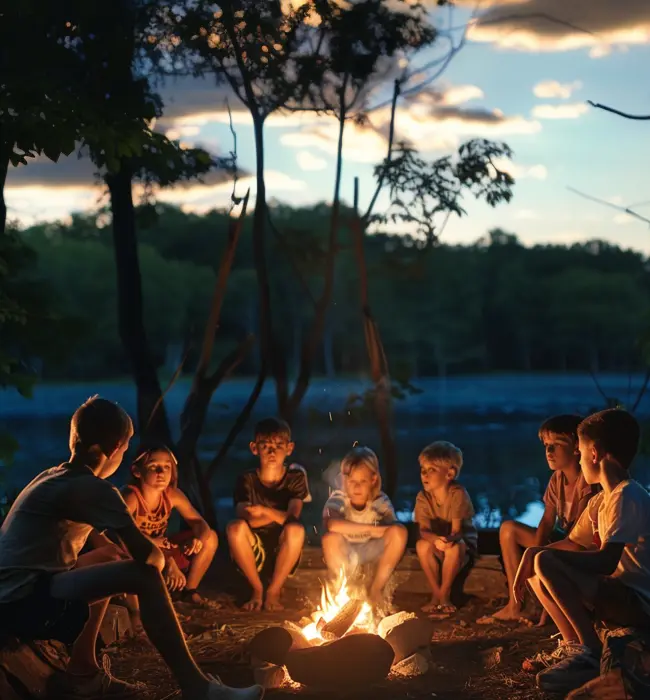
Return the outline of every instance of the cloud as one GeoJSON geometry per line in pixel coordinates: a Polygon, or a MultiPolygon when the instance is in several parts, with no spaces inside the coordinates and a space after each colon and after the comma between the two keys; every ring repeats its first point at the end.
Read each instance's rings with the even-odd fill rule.
{"type": "Polygon", "coordinates": [[[539,215],[534,210],[528,209],[520,209],[514,212],[514,218],[518,220],[534,220],[539,218],[539,215]]]}
{"type": "Polygon", "coordinates": [[[650,3],[646,0],[627,0],[624,4],[611,0],[509,0],[505,2],[501,1],[492,4],[478,19],[469,34],[470,40],[494,43],[504,49],[527,51],[564,51],[590,48],[592,57],[596,58],[607,54],[613,45],[643,44],[650,42],[650,3]]]}
{"type": "Polygon", "coordinates": [[[315,156],[309,151],[299,151],[296,157],[299,167],[304,171],[317,171],[325,169],[327,166],[327,162],[325,159],[315,156]]]}
{"type": "Polygon", "coordinates": [[[545,104],[535,106],[531,112],[532,116],[538,119],[576,119],[588,111],[588,106],[584,103],[575,103],[571,104],[561,104],[557,105],[545,104]]]}
{"type": "Polygon", "coordinates": [[[626,225],[638,222],[638,220],[631,216],[625,213],[620,213],[613,217],[612,222],[618,225],[626,225]]]}
{"type": "Polygon", "coordinates": [[[577,80],[571,83],[560,83],[554,80],[544,80],[534,86],[533,91],[536,97],[544,99],[551,99],[555,98],[562,99],[569,99],[574,91],[578,90],[582,87],[582,83],[577,80]]]}
{"type": "Polygon", "coordinates": [[[460,85],[456,86],[452,86],[442,94],[442,102],[446,105],[459,105],[474,99],[479,99],[484,97],[484,93],[478,86],[470,85],[460,85]]]}

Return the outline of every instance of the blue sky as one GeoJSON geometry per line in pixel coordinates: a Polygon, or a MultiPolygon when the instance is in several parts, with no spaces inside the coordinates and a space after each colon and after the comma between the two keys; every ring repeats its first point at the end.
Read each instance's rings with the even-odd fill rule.
{"type": "MultiPolygon", "coordinates": [[[[647,225],[568,191],[568,186],[620,205],[649,201],[650,122],[625,120],[585,105],[588,98],[633,113],[650,113],[650,92],[646,80],[650,63],[650,2],[643,0],[502,0],[482,3],[480,19],[469,35],[470,40],[433,87],[435,92],[401,104],[396,124],[399,137],[410,139],[428,159],[446,155],[468,138],[483,137],[506,141],[515,153],[511,168],[517,181],[512,203],[494,208],[467,200],[468,217],[451,220],[443,233],[446,242],[470,242],[497,226],[516,233],[524,243],[561,243],[599,238],[650,253],[650,232],[647,225]],[[555,22],[538,16],[546,12],[555,22]]],[[[266,129],[267,185],[270,197],[298,205],[332,199],[336,123],[324,118],[277,115],[270,120],[266,129]]],[[[72,211],[95,207],[101,195],[89,164],[72,157],[55,165],[40,161],[9,174],[6,193],[10,216],[28,224],[36,220],[66,218],[72,211]]],[[[167,85],[163,94],[169,107],[159,128],[189,144],[201,144],[219,153],[233,147],[222,95],[209,83],[167,85]]],[[[343,198],[351,199],[354,176],[360,177],[362,197],[368,199],[373,189],[372,168],[385,156],[385,140],[380,133],[387,121],[387,109],[371,115],[377,130],[349,128],[346,141],[343,177],[343,198]]],[[[215,179],[207,184],[160,192],[159,198],[198,212],[227,204],[231,186],[215,179]]],[[[252,132],[244,112],[234,112],[240,165],[252,171],[254,163],[252,132]]],[[[464,8],[455,11],[454,24],[462,24],[469,14],[464,8]]],[[[650,203],[637,212],[650,218],[650,203]]]]}

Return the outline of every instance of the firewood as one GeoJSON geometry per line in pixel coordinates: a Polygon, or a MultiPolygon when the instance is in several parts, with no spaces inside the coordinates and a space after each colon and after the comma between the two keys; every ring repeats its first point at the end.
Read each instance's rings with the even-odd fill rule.
{"type": "Polygon", "coordinates": [[[427,647],[430,643],[434,629],[434,625],[428,620],[415,618],[411,619],[407,619],[403,622],[392,627],[384,639],[391,645],[395,654],[395,659],[394,663],[398,663],[413,654],[421,647],[427,647]]]}
{"type": "Polygon", "coordinates": [[[324,626],[321,632],[322,636],[326,639],[338,639],[342,637],[354,623],[363,606],[363,601],[359,600],[351,600],[345,604],[334,618],[324,626]]]}
{"type": "Polygon", "coordinates": [[[385,679],[390,670],[394,656],[391,646],[378,635],[370,634],[347,635],[335,641],[320,646],[290,651],[286,658],[286,668],[292,680],[315,689],[347,690],[364,689],[385,679]]]}
{"type": "Polygon", "coordinates": [[[286,656],[293,643],[293,638],[289,631],[283,627],[278,626],[274,626],[265,629],[260,632],[249,642],[248,649],[251,656],[258,660],[279,666],[284,665],[286,656]]]}

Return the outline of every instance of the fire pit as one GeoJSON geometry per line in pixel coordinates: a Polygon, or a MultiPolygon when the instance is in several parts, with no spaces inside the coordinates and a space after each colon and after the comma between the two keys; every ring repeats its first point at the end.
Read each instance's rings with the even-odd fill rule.
{"type": "Polygon", "coordinates": [[[278,687],[287,679],[307,686],[324,689],[346,689],[364,687],[384,679],[392,672],[404,675],[418,675],[428,671],[429,643],[434,629],[429,621],[418,619],[415,614],[404,612],[383,616],[367,602],[363,589],[350,586],[342,574],[337,582],[323,587],[320,604],[311,617],[298,624],[290,622],[263,630],[251,641],[249,649],[256,680],[267,687],[278,687]]]}

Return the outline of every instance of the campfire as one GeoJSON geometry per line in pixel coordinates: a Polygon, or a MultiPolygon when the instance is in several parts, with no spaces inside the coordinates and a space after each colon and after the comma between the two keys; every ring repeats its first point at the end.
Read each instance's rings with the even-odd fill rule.
{"type": "Polygon", "coordinates": [[[347,578],[342,571],[336,583],[323,586],[320,605],[312,615],[312,622],[302,627],[301,632],[307,641],[313,644],[317,644],[343,637],[346,633],[377,633],[377,624],[371,605],[361,597],[361,591],[356,591],[354,596],[349,588],[347,578]]]}
{"type": "Polygon", "coordinates": [[[336,582],[324,585],[321,592],[320,603],[310,617],[297,624],[290,622],[263,630],[251,642],[249,648],[256,681],[268,687],[278,687],[288,680],[312,687],[326,689],[347,689],[367,686],[385,679],[391,673],[404,676],[420,675],[428,670],[430,654],[429,647],[433,628],[429,621],[420,619],[413,613],[401,612],[385,616],[367,602],[363,588],[351,585],[345,575],[341,574],[336,582]]]}

